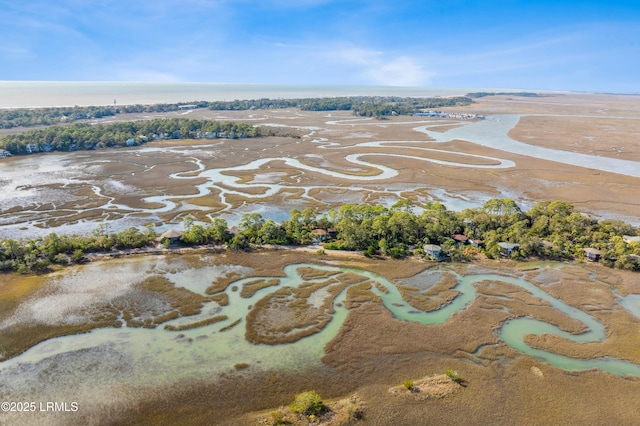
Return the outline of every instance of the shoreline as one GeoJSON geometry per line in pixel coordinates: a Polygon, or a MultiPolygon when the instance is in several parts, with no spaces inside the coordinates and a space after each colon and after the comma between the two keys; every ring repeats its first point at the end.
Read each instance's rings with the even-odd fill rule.
{"type": "Polygon", "coordinates": [[[390,86],[293,85],[279,84],[205,83],[164,83],[142,82],[84,82],[52,81],[48,82],[16,81],[0,81],[0,98],[3,102],[0,108],[34,108],[113,105],[114,98],[118,105],[154,104],[163,103],[190,102],[195,99],[211,101],[225,101],[270,98],[292,99],[302,97],[371,96],[402,96],[415,97],[454,96],[463,95],[476,89],[434,88],[390,86]],[[24,92],[37,93],[38,102],[25,100],[24,92]]]}

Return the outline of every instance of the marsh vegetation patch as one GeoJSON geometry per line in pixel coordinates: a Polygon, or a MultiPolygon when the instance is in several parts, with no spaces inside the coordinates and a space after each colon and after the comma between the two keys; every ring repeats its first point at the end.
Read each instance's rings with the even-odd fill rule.
{"type": "Polygon", "coordinates": [[[316,333],[324,328],[332,318],[334,300],[346,287],[367,279],[361,275],[351,272],[335,273],[329,274],[322,270],[314,270],[315,268],[305,267],[301,272],[306,279],[296,287],[286,287],[278,289],[257,302],[247,316],[247,328],[245,337],[251,342],[255,343],[278,344],[294,342],[302,338],[316,333]]]}

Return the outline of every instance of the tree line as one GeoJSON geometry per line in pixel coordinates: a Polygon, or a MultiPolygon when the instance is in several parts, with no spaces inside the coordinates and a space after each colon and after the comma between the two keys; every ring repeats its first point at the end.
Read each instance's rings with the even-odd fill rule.
{"type": "Polygon", "coordinates": [[[119,114],[174,112],[187,107],[197,109],[204,108],[212,110],[243,110],[296,108],[307,111],[332,111],[337,110],[352,111],[355,116],[376,116],[380,117],[395,114],[408,115],[428,109],[466,105],[474,102],[470,96],[458,97],[413,98],[390,96],[354,96],[350,97],[275,99],[264,98],[251,100],[217,101],[197,101],[190,103],[155,104],[146,105],[138,104],[133,105],[56,107],[28,109],[24,108],[0,110],[0,129],[7,129],[15,127],[26,127],[56,125],[98,119],[119,114]]]}
{"type": "MultiPolygon", "coordinates": [[[[392,206],[347,204],[321,213],[317,208],[295,209],[290,211],[289,218],[279,223],[265,219],[258,213],[243,213],[236,232],[231,232],[225,220],[216,218],[207,224],[195,223],[192,217],[187,216],[182,223],[184,231],[178,244],[185,246],[223,245],[232,250],[249,250],[256,245],[304,245],[320,241],[325,249],[360,251],[367,256],[389,256],[396,258],[411,256],[425,256],[424,244],[440,245],[443,251],[451,260],[460,261],[470,259],[481,254],[489,258],[506,256],[498,243],[505,242],[519,244],[508,256],[515,260],[533,257],[560,260],[583,259],[585,247],[601,250],[600,262],[606,266],[636,271],[640,271],[640,241],[626,242],[622,236],[637,236],[639,229],[620,220],[608,219],[599,221],[574,210],[571,204],[560,201],[540,201],[525,213],[512,199],[489,199],[482,207],[454,212],[436,201],[418,205],[409,200],[401,200],[392,206]],[[475,244],[466,244],[453,238],[462,234],[475,244]]],[[[101,225],[91,235],[83,236],[50,234],[42,238],[19,240],[9,239],[0,242],[0,271],[27,273],[48,271],[52,264],[64,264],[83,262],[87,253],[156,246],[159,234],[150,226],[142,230],[132,227],[116,233],[110,233],[101,225]]],[[[166,239],[159,243],[168,246],[171,242],[166,239]]]]}
{"type": "Polygon", "coordinates": [[[58,107],[23,109],[0,109],[0,129],[9,129],[15,127],[29,127],[45,125],[53,125],[63,123],[70,123],[81,120],[97,119],[114,115],[118,112],[111,107],[100,107],[96,106],[82,107],[58,107]]]}
{"type": "Polygon", "coordinates": [[[60,151],[89,150],[98,148],[130,146],[144,144],[151,140],[160,139],[190,139],[223,137],[228,138],[256,137],[276,134],[276,130],[264,129],[243,123],[182,119],[160,119],[93,125],[86,123],[77,123],[67,126],[54,126],[43,129],[33,130],[18,134],[7,135],[0,137],[0,149],[5,149],[13,155],[17,155],[42,151],[60,151]]]}

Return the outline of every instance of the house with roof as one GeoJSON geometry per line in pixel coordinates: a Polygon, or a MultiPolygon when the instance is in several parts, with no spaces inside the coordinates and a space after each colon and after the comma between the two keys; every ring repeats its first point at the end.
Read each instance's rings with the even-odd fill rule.
{"type": "Polygon", "coordinates": [[[177,244],[182,236],[183,236],[183,232],[175,229],[169,229],[162,233],[156,240],[156,241],[161,242],[165,240],[165,239],[169,241],[169,244],[177,244]]]}
{"type": "Polygon", "coordinates": [[[466,236],[462,234],[454,234],[452,237],[452,238],[455,242],[457,248],[458,247],[465,245],[469,243],[469,238],[466,236]]]}
{"type": "Polygon", "coordinates": [[[484,247],[484,241],[479,239],[472,239],[474,240],[469,240],[471,245],[476,248],[480,248],[484,247]]]}
{"type": "Polygon", "coordinates": [[[443,257],[442,250],[441,246],[433,244],[426,244],[422,247],[425,252],[425,256],[432,260],[441,260],[443,257]]]}
{"type": "Polygon", "coordinates": [[[584,251],[586,260],[592,262],[598,262],[601,256],[601,251],[597,249],[593,248],[585,248],[584,251]]]}
{"type": "Polygon", "coordinates": [[[326,240],[329,236],[329,234],[327,230],[321,229],[315,229],[311,231],[311,234],[315,242],[321,242],[326,240]]]}
{"type": "Polygon", "coordinates": [[[27,144],[25,147],[26,152],[29,153],[36,153],[40,151],[39,146],[36,144],[27,144]]]}
{"type": "Polygon", "coordinates": [[[499,242],[498,245],[501,249],[503,255],[510,256],[513,252],[518,250],[520,249],[520,245],[516,243],[503,242],[499,242]]]}

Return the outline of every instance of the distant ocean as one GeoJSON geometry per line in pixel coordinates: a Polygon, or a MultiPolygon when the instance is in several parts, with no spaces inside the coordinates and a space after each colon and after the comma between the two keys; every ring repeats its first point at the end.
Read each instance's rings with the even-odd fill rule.
{"type": "Polygon", "coordinates": [[[228,101],[245,99],[322,97],[343,96],[394,96],[417,97],[452,96],[462,95],[475,90],[469,89],[375,86],[285,85],[218,83],[159,83],[137,82],[60,82],[0,81],[0,108],[64,107],[71,106],[96,106],[113,105],[115,100],[117,105],[169,103],[200,101],[228,101]]]}

